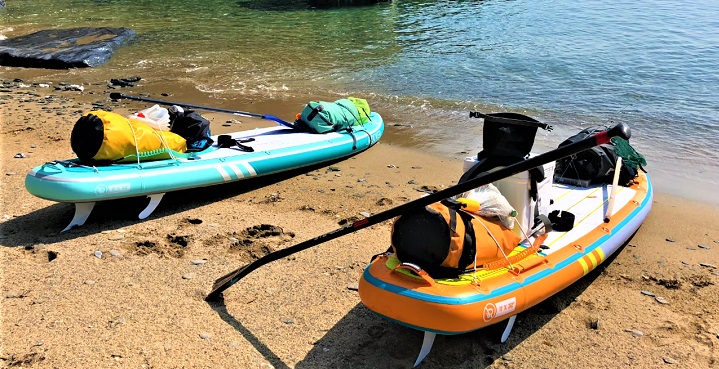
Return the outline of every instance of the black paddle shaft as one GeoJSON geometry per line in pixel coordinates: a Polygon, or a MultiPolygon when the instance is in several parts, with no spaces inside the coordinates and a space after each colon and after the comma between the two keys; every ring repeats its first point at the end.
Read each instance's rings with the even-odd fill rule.
{"type": "Polygon", "coordinates": [[[264,265],[317,245],[398,216],[414,208],[425,206],[513,175],[580,152],[595,146],[608,143],[612,137],[618,136],[628,140],[632,134],[629,127],[622,123],[606,131],[601,132],[585,139],[488,173],[482,175],[467,181],[376,214],[330,232],[278,251],[266,255],[251,263],[223,276],[216,280],[211,291],[206,298],[207,301],[215,300],[222,292],[255,270],[264,265]]]}

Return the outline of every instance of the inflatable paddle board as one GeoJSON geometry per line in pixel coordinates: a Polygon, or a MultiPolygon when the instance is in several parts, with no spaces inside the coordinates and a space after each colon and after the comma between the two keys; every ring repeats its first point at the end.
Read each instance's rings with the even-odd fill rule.
{"type": "Polygon", "coordinates": [[[144,219],[154,211],[165,193],[184,189],[209,186],[305,167],[354,155],[376,144],[384,132],[384,122],[380,115],[374,112],[370,116],[370,121],[360,125],[351,126],[353,130],[320,134],[309,133],[285,126],[280,126],[242,131],[229,134],[233,138],[252,148],[253,152],[244,151],[237,147],[221,148],[217,145],[218,137],[214,135],[215,144],[206,150],[188,155],[177,155],[174,159],[95,166],[82,165],[77,159],[52,161],[34,168],[27,174],[25,184],[27,190],[35,196],[52,201],[75,203],[75,213],[71,223],[62,231],[84,224],[97,201],[143,196],[151,198],[148,206],[140,213],[139,218],[144,219]]]}
{"type": "Polygon", "coordinates": [[[560,210],[569,212],[575,216],[572,229],[564,232],[553,231],[546,234],[546,239],[529,238],[507,256],[510,263],[497,263],[502,266],[490,269],[479,269],[454,279],[434,279],[416,266],[403,264],[390,252],[377,256],[364,271],[359,282],[359,293],[362,303],[370,310],[391,321],[425,332],[424,343],[415,365],[419,364],[430,350],[436,334],[452,335],[473,331],[508,319],[501,341],[505,341],[511,331],[516,315],[557,293],[594,269],[627,242],[642,224],[651,208],[653,192],[648,176],[641,172],[629,188],[609,184],[584,187],[561,184],[549,184],[551,202],[547,204],[549,211],[560,210]],[[528,250],[534,241],[541,243],[541,248],[528,250]]]}

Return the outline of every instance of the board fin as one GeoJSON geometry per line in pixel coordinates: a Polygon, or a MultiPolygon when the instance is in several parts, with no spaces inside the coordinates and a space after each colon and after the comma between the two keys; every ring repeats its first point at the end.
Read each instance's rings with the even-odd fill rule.
{"type": "Polygon", "coordinates": [[[506,342],[507,339],[513,328],[516,319],[516,315],[512,315],[509,319],[506,327],[502,334],[500,341],[502,343],[506,342]]]}
{"type": "Polygon", "coordinates": [[[139,215],[139,219],[144,219],[151,215],[154,210],[156,209],[165,193],[161,193],[157,194],[148,195],[146,196],[151,199],[149,203],[146,207],[139,215]]]}
{"type": "Polygon", "coordinates": [[[420,364],[430,351],[432,347],[434,340],[436,336],[436,333],[430,332],[425,331],[424,334],[423,343],[419,354],[413,366],[414,367],[420,364]]]}
{"type": "Polygon", "coordinates": [[[88,218],[93,208],[94,208],[95,202],[85,202],[81,203],[74,203],[75,207],[75,211],[72,221],[60,232],[64,232],[71,229],[75,226],[82,226],[88,218]]]}

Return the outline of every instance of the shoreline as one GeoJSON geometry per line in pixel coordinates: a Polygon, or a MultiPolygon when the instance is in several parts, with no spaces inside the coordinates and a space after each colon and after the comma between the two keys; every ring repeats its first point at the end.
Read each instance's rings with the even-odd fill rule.
{"type": "MultiPolygon", "coordinates": [[[[323,167],[289,178],[274,178],[249,189],[235,183],[207,190],[198,189],[169,193],[154,214],[144,221],[135,220],[143,205],[141,201],[116,201],[97,207],[84,227],[59,234],[72,216],[72,206],[35,198],[24,190],[24,174],[43,162],[73,156],[68,137],[77,116],[101,101],[121,114],[146,106],[139,102],[108,103],[104,84],[87,85],[83,93],[73,91],[10,95],[2,100],[2,218],[0,237],[0,310],[0,366],[60,367],[240,368],[370,368],[411,367],[422,342],[421,333],[384,320],[363,307],[354,288],[371,256],[387,249],[392,226],[386,221],[262,267],[225,292],[223,302],[208,304],[203,299],[215,279],[251,260],[254,248],[279,249],[337,229],[342,221],[385,210],[421,196],[420,189],[452,186],[460,176],[463,162],[395,144],[405,132],[400,128],[365,152],[334,164],[338,172],[323,167]],[[250,238],[245,230],[265,224],[274,227],[275,233],[263,238],[250,238]],[[254,247],[236,247],[229,238],[243,239],[254,247]],[[13,158],[20,151],[28,157],[13,158]]],[[[656,192],[652,211],[633,239],[610,260],[572,286],[519,316],[508,343],[498,344],[503,325],[455,336],[440,336],[421,367],[560,368],[571,362],[579,367],[613,368],[629,366],[648,368],[674,363],[679,367],[714,367],[719,361],[719,271],[700,264],[719,265],[719,207],[688,200],[656,192]],[[670,304],[661,304],[641,291],[665,298],[670,304]]],[[[219,107],[278,112],[278,116],[294,116],[293,101],[219,102],[196,91],[179,92],[162,98],[219,107]]],[[[238,126],[222,127],[230,115],[201,113],[213,122],[213,133],[238,126]]],[[[242,118],[241,129],[268,122],[242,118]]],[[[131,94],[168,92],[138,89],[113,91],[131,94]]]]}

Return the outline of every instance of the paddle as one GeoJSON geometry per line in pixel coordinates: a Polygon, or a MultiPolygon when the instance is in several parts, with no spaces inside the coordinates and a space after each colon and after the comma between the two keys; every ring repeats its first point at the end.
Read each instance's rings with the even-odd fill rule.
{"type": "Polygon", "coordinates": [[[143,97],[127,95],[120,93],[114,92],[110,94],[110,98],[115,100],[126,99],[153,103],[171,106],[172,105],[176,105],[189,108],[218,112],[227,113],[240,116],[259,118],[273,121],[281,125],[296,129],[298,128],[292,123],[283,120],[277,117],[266,114],[259,114],[247,112],[218,108],[175,102],[143,97]]]}
{"type": "Polygon", "coordinates": [[[424,206],[519,173],[582,151],[595,146],[610,142],[611,137],[617,136],[627,139],[631,136],[630,128],[622,123],[608,130],[598,133],[593,136],[566,146],[553,150],[492,172],[486,173],[470,180],[445,189],[360,220],[351,224],[290,247],[268,254],[251,263],[225,275],[216,280],[211,291],[206,298],[207,301],[214,300],[225,290],[261,266],[325,242],[398,216],[413,208],[424,206]]]}

